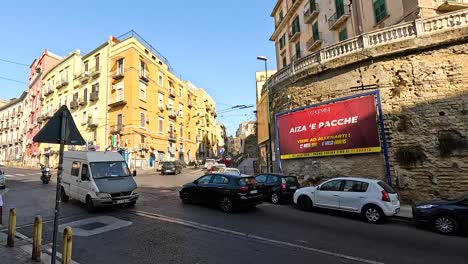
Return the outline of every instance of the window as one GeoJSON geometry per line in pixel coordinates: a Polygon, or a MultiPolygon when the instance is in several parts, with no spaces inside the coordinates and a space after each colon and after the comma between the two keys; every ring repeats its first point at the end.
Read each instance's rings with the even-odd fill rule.
{"type": "Polygon", "coordinates": [[[146,126],[146,114],[143,112],[141,112],[140,115],[140,126],[141,128],[145,128],[146,126]]]}
{"type": "Polygon", "coordinates": [[[145,138],[147,138],[143,135],[140,135],[140,143],[143,144],[146,142],[145,138]]]}
{"type": "Polygon", "coordinates": [[[123,75],[124,73],[124,59],[122,58],[118,60],[117,61],[117,66],[116,73],[119,75],[123,75]]]}
{"type": "Polygon", "coordinates": [[[295,59],[299,59],[301,56],[301,49],[300,42],[297,42],[295,45],[295,59]]]}
{"type": "Polygon", "coordinates": [[[87,101],[87,99],[88,91],[86,86],[83,90],[83,97],[82,98],[84,103],[88,102],[87,101]]]}
{"type": "Polygon", "coordinates": [[[188,132],[188,139],[191,140],[191,132],[188,132]]]}
{"type": "Polygon", "coordinates": [[[269,175],[271,176],[268,176],[266,183],[269,184],[279,183],[280,181],[280,177],[276,176],[269,175]]]}
{"type": "Polygon", "coordinates": [[[163,132],[164,123],[164,119],[161,117],[159,117],[158,120],[158,132],[162,134],[163,132]]]}
{"type": "Polygon", "coordinates": [[[116,91],[116,96],[115,100],[117,101],[121,101],[124,100],[124,84],[122,80],[121,82],[120,82],[116,84],[115,83],[116,91]]]}
{"type": "Polygon", "coordinates": [[[373,0],[373,4],[374,12],[376,23],[378,23],[382,21],[387,15],[385,0],[373,0]]]}
{"type": "Polygon", "coordinates": [[[179,85],[178,95],[181,99],[182,98],[182,94],[183,88],[180,86],[179,85]]]}
{"type": "Polygon", "coordinates": [[[76,161],[72,163],[71,174],[73,176],[78,176],[79,174],[80,169],[81,165],[81,162],[78,162],[76,161]]]}
{"type": "Polygon", "coordinates": [[[279,15],[279,22],[281,22],[282,21],[284,17],[283,12],[284,11],[280,10],[279,15]]]}
{"type": "Polygon", "coordinates": [[[159,107],[164,107],[164,101],[163,103],[164,97],[165,96],[161,93],[158,93],[158,101],[159,107]]]}
{"type": "Polygon", "coordinates": [[[61,106],[62,104],[62,98],[63,97],[59,96],[58,99],[59,104],[57,105],[61,106]]]}
{"type": "Polygon", "coordinates": [[[146,101],[146,84],[142,82],[140,82],[140,100],[146,101]]]}
{"type": "Polygon", "coordinates": [[[381,181],[380,180],[377,184],[384,189],[387,193],[391,193],[392,194],[396,193],[391,186],[390,186],[386,183],[381,181]]]}
{"type": "Polygon", "coordinates": [[[294,33],[300,32],[299,16],[297,16],[294,20],[292,24],[292,34],[296,34],[294,33]]]}
{"type": "Polygon", "coordinates": [[[344,186],[343,191],[346,192],[366,192],[369,184],[367,182],[363,182],[350,180],[346,180],[344,186]]]}
{"type": "Polygon", "coordinates": [[[260,175],[256,177],[257,182],[260,183],[264,183],[266,180],[267,176],[265,175],[260,175]]]}
{"type": "Polygon", "coordinates": [[[312,31],[313,39],[314,41],[318,41],[320,38],[318,23],[319,22],[317,22],[312,25],[312,31]]]}
{"type": "Polygon", "coordinates": [[[140,76],[145,77],[146,77],[146,67],[145,62],[141,61],[140,62],[140,76]]]}
{"type": "Polygon", "coordinates": [[[95,70],[98,71],[99,71],[99,66],[100,68],[99,61],[99,54],[95,56],[95,70]]]}
{"type": "Polygon", "coordinates": [[[116,117],[117,130],[120,131],[122,130],[123,122],[123,116],[122,114],[118,114],[116,117]]]}
{"type": "Polygon", "coordinates": [[[82,113],[82,124],[85,124],[87,121],[87,113],[88,112],[84,111],[82,113]]]}
{"type": "Polygon", "coordinates": [[[99,83],[94,83],[96,84],[92,84],[92,93],[98,93],[99,91],[99,83]]]}
{"type": "Polygon", "coordinates": [[[220,175],[216,175],[213,180],[213,184],[227,184],[229,183],[229,179],[226,177],[220,175]]]}
{"type": "Polygon", "coordinates": [[[282,60],[282,65],[283,63],[282,67],[286,67],[287,66],[287,62],[286,57],[283,57],[282,60]]]}
{"type": "Polygon", "coordinates": [[[320,186],[320,191],[340,191],[340,189],[342,181],[340,180],[336,180],[328,182],[320,186]]]}
{"type": "Polygon", "coordinates": [[[344,13],[345,12],[344,9],[344,5],[343,0],[335,0],[336,14],[337,16],[336,17],[337,19],[341,17],[344,13]]]}
{"type": "Polygon", "coordinates": [[[211,175],[206,175],[208,176],[204,176],[200,178],[197,180],[198,184],[208,184],[210,181],[212,177],[211,175]]]}
{"type": "Polygon", "coordinates": [[[160,70],[158,73],[158,85],[161,87],[165,87],[163,86],[164,82],[164,75],[160,70]]]}
{"type": "Polygon", "coordinates": [[[87,72],[89,71],[89,66],[87,61],[85,62],[84,63],[84,71],[87,72]]]}
{"type": "Polygon", "coordinates": [[[339,41],[343,41],[347,39],[348,37],[347,33],[347,29],[346,27],[344,28],[343,29],[339,31],[339,41]]]}
{"type": "Polygon", "coordinates": [[[183,105],[179,103],[179,111],[178,109],[179,113],[179,116],[182,117],[183,117],[183,105]]]}
{"type": "Polygon", "coordinates": [[[83,164],[82,166],[81,175],[81,179],[82,181],[86,181],[89,180],[88,171],[88,166],[87,164],[83,164]]]}
{"type": "Polygon", "coordinates": [[[280,49],[283,49],[285,45],[285,35],[283,34],[280,39],[279,42],[280,49]]]}
{"type": "Polygon", "coordinates": [[[184,136],[183,131],[183,124],[179,124],[179,133],[181,138],[183,138],[183,134],[184,136]]]}
{"type": "Polygon", "coordinates": [[[61,80],[65,80],[63,81],[68,82],[68,69],[66,69],[64,73],[63,79],[61,80]]]}

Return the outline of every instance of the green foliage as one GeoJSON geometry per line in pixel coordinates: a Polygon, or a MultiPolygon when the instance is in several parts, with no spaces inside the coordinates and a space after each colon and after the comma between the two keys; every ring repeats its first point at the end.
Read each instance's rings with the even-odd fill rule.
{"type": "Polygon", "coordinates": [[[400,165],[407,166],[415,165],[419,161],[423,162],[426,158],[426,154],[425,156],[423,149],[419,146],[405,146],[397,149],[395,155],[396,160],[400,165]]]}

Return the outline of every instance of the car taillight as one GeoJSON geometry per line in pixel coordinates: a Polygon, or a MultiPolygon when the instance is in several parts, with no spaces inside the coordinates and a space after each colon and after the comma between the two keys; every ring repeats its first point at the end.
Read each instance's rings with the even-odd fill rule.
{"type": "Polygon", "coordinates": [[[244,193],[248,191],[250,189],[248,187],[244,186],[237,189],[238,194],[239,193],[244,193]]]}
{"type": "Polygon", "coordinates": [[[381,191],[382,195],[382,201],[390,202],[390,199],[388,193],[384,190],[381,191]]]}
{"type": "Polygon", "coordinates": [[[280,185],[281,190],[285,191],[286,189],[286,184],[282,183],[280,185]]]}

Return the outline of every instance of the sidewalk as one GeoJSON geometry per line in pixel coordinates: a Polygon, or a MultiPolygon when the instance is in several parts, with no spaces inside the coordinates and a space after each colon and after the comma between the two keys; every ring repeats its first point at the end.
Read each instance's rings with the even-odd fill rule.
{"type": "Polygon", "coordinates": [[[400,211],[397,215],[396,213],[396,217],[408,219],[410,220],[413,219],[412,213],[412,209],[411,205],[401,205],[400,207],[400,211]]]}
{"type": "Polygon", "coordinates": [[[15,247],[11,248],[6,246],[7,240],[7,234],[0,231],[0,255],[1,263],[9,263],[22,264],[39,263],[32,261],[31,256],[31,252],[26,252],[23,248],[29,246],[29,242],[23,240],[17,239],[15,241],[15,247]]]}

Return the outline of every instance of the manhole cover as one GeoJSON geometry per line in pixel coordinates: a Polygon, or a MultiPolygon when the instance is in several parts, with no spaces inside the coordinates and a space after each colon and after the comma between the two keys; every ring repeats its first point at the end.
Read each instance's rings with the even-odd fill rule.
{"type": "Polygon", "coordinates": [[[91,223],[79,226],[78,228],[80,228],[86,230],[91,230],[99,228],[106,226],[106,224],[98,222],[94,222],[92,223],[91,223]]]}

